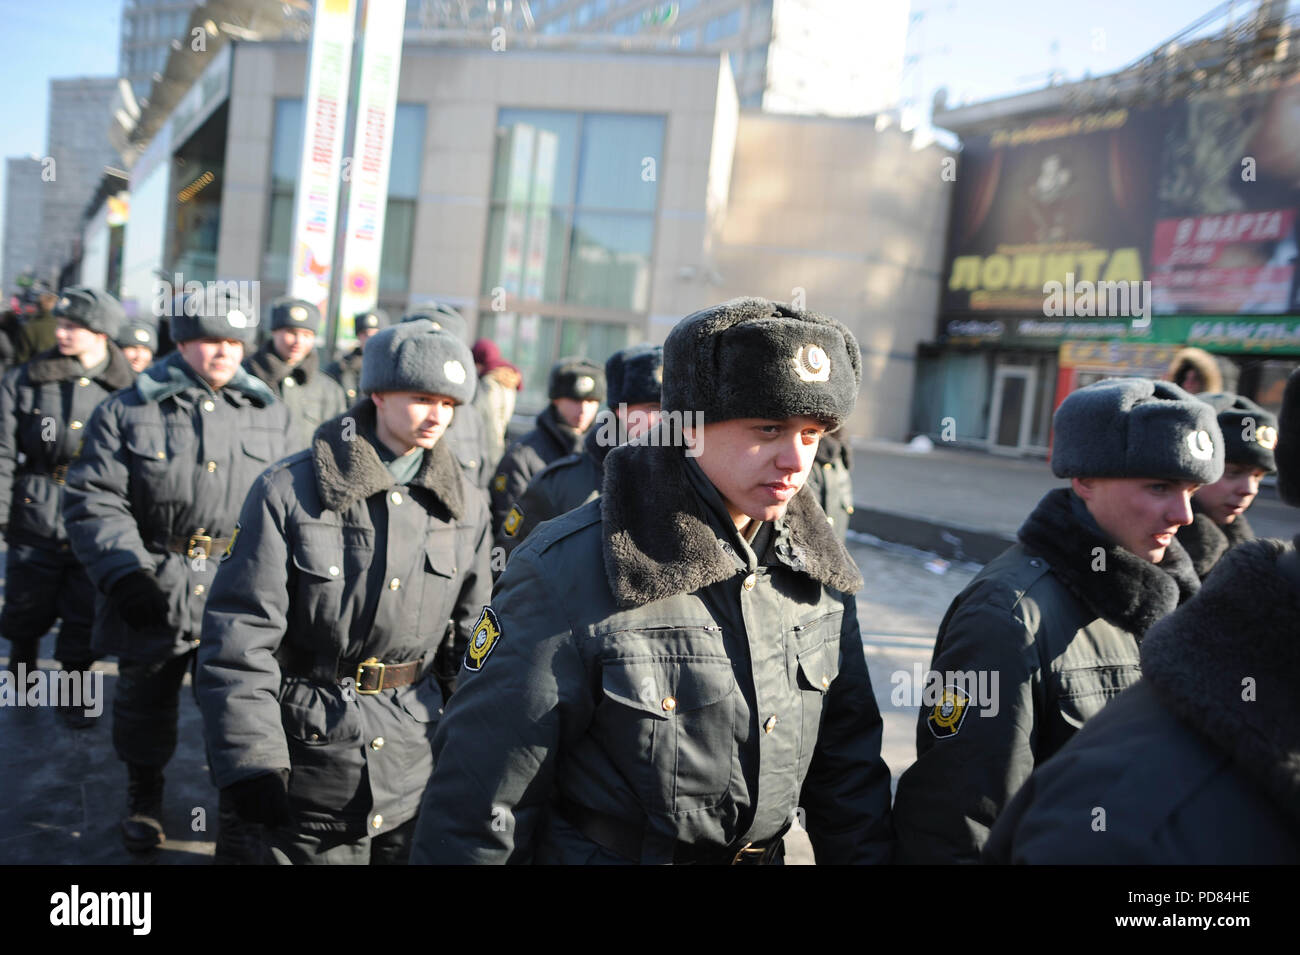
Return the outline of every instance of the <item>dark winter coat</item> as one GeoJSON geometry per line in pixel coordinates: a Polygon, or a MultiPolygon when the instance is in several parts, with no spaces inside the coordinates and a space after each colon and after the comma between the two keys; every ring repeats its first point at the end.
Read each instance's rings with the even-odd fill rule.
{"type": "Polygon", "coordinates": [[[782,520],[759,530],[754,552],[737,533],[719,494],[680,448],[630,445],[609,452],[601,498],[540,527],[513,555],[471,643],[460,685],[434,740],[435,770],[425,797],[412,858],[416,862],[656,863],[700,852],[728,858],[746,842],[777,839],[800,807],[818,859],[822,863],[883,862],[890,858],[889,772],[880,755],[882,725],[866,669],[854,598],[862,579],[811,497],[795,496],[782,520]],[[619,853],[573,820],[599,816],[642,836],[639,852],[619,853]]]}
{"type": "Polygon", "coordinates": [[[517,523],[510,522],[516,529],[513,534],[503,529],[499,542],[508,554],[533,532],[540,523],[562,515],[598,497],[603,480],[604,459],[611,447],[601,441],[600,418],[585,434],[582,452],[564,457],[548,465],[533,478],[520,501],[514,506],[522,517],[517,523]]]}
{"type": "Polygon", "coordinates": [[[492,497],[492,529],[499,543],[503,537],[502,530],[511,507],[523,496],[529,483],[546,465],[582,450],[582,434],[565,424],[553,405],[547,405],[545,410],[537,414],[537,426],[509,447],[498,465],[489,490],[492,497]]]}
{"type": "Polygon", "coordinates": [[[119,347],[109,342],[107,366],[91,378],[78,358],[62,355],[55,349],[42,353],[23,365],[9,371],[0,383],[0,526],[8,525],[9,543],[59,548],[68,543],[62,510],[67,467],[79,450],[94,408],[115,391],[132,385],[135,376],[119,347]]]}
{"type": "Polygon", "coordinates": [[[853,510],[853,489],[851,473],[851,447],[835,435],[822,435],[813,466],[808,475],[807,484],[817,499],[839,539],[844,543],[853,510]]]}
{"type": "Polygon", "coordinates": [[[68,471],[64,515],[73,549],[100,593],[106,595],[121,578],[138,569],[154,574],[170,602],[167,626],[132,633],[108,599],[97,600],[94,645],[98,653],[115,653],[136,662],[160,661],[190,651],[198,642],[204,604],[216,569],[216,553],[209,561],[179,553],[174,545],[196,534],[222,539],[232,534],[244,498],[257,475],[274,461],[288,440],[289,413],[264,384],[241,369],[227,386],[216,393],[188,367],[179,352],[174,352],[139,374],[135,384],[102,402],[91,416],[82,450],[68,471]]]}
{"type": "Polygon", "coordinates": [[[487,490],[488,476],[483,464],[488,456],[486,433],[479,411],[471,404],[462,404],[457,407],[445,437],[451,450],[473,486],[481,492],[487,490]]]}
{"type": "Polygon", "coordinates": [[[479,612],[491,597],[490,542],[486,501],[468,481],[442,440],[428,452],[410,485],[397,484],[373,446],[375,407],[367,398],[349,413],[357,421],[352,434],[338,417],[319,428],[311,448],[279,462],[256,481],[241,512],[239,534],[220,567],[205,614],[198,673],[198,698],[204,713],[207,747],[216,784],[221,788],[258,773],[291,768],[289,793],[300,826],[380,835],[413,818],[432,767],[429,738],[444,700],[434,671],[435,653],[446,644],[445,658],[458,665],[479,612]],[[338,678],[371,657],[388,664],[420,660],[431,670],[417,684],[360,694],[338,678]]]}
{"type": "Polygon", "coordinates": [[[1204,580],[1226,552],[1241,543],[1255,539],[1255,535],[1243,512],[1229,525],[1219,525],[1192,499],[1193,522],[1179,529],[1177,539],[1187,552],[1200,579],[1204,580]]]}
{"type": "Polygon", "coordinates": [[[280,458],[308,447],[316,430],[322,423],[343,413],[349,405],[341,386],[320,369],[318,351],[311,350],[299,364],[292,366],[285,362],[274,349],[273,340],[267,340],[260,349],[244,361],[245,369],[266,383],[289,410],[292,426],[290,443],[276,451],[275,458],[280,458]]]}
{"type": "Polygon", "coordinates": [[[1116,699],[1025,784],[996,824],[985,851],[985,861],[1060,864],[1224,865],[1300,863],[1300,652],[1300,559],[1295,552],[1299,539],[1290,546],[1269,539],[1246,543],[1226,555],[1195,597],[1152,629],[1142,644],[1143,680],[1116,699]]]}
{"type": "Polygon", "coordinates": [[[359,398],[360,377],[362,369],[363,351],[358,346],[346,355],[330,364],[325,370],[325,374],[334,380],[343,388],[348,406],[353,405],[359,398]]]}
{"type": "Polygon", "coordinates": [[[902,863],[975,863],[997,816],[1035,768],[1059,750],[1080,727],[1140,676],[1138,643],[1149,628],[1200,587],[1187,556],[1174,538],[1160,565],[1151,564],[1118,546],[1102,533],[1071,489],[1049,491],[1019,531],[1019,542],[986,566],[952,603],[939,629],[930,670],[943,675],[942,686],[958,686],[957,693],[920,709],[917,731],[917,760],[899,779],[894,809],[902,863]],[[975,699],[965,674],[983,674],[994,698],[987,707],[975,699]]]}

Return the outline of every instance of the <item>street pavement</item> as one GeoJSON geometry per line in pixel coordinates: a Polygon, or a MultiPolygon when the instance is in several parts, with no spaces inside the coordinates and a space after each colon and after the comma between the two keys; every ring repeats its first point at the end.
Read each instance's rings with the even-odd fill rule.
{"type": "MultiPolygon", "coordinates": [[[[203,748],[201,719],[187,678],[180,705],[180,738],[176,755],[167,768],[164,819],[167,841],[160,850],[136,857],[122,849],[117,827],[125,809],[126,773],[111,746],[111,702],[118,678],[115,663],[96,664],[104,676],[103,710],[89,730],[67,729],[52,708],[0,706],[0,864],[201,864],[211,862],[217,811],[217,793],[210,783],[203,748]]],[[[849,547],[867,582],[858,596],[858,611],[871,678],[884,723],[883,755],[895,779],[913,760],[917,707],[893,705],[891,674],[904,673],[910,678],[914,662],[927,667],[935,633],[949,601],[971,579],[976,567],[939,562],[929,555],[855,535],[849,547]]],[[[788,838],[789,863],[813,861],[806,835],[793,831],[788,838]]],[[[41,667],[52,668],[52,633],[42,641],[41,667]]]]}

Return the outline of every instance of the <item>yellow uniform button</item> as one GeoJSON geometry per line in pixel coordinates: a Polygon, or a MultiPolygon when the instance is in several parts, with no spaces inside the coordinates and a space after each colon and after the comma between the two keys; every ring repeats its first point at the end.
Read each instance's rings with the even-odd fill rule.
{"type": "Polygon", "coordinates": [[[746,591],[752,591],[756,583],[756,574],[751,573],[751,574],[747,576],[743,582],[743,586],[746,591]]]}
{"type": "Polygon", "coordinates": [[[215,406],[214,402],[210,400],[205,400],[202,405],[204,411],[210,412],[214,410],[215,406]]]}
{"type": "Polygon", "coordinates": [[[296,387],[296,381],[292,377],[288,377],[283,380],[283,386],[286,388],[291,388],[296,387]]]}
{"type": "Polygon", "coordinates": [[[827,523],[833,526],[834,525],[834,521],[832,517],[827,517],[827,523]]]}
{"type": "Polygon", "coordinates": [[[663,698],[661,705],[663,709],[668,712],[674,711],[677,705],[676,699],[671,696],[663,698]]]}
{"type": "Polygon", "coordinates": [[[77,430],[83,428],[83,422],[77,420],[71,421],[70,428],[73,430],[77,430]]]}
{"type": "Polygon", "coordinates": [[[823,465],[823,469],[827,471],[831,470],[833,464],[829,463],[824,463],[823,465]]]}
{"type": "Polygon", "coordinates": [[[86,377],[82,377],[78,379],[78,385],[82,387],[88,386],[90,382],[90,379],[86,377]]]}
{"type": "Polygon", "coordinates": [[[371,821],[371,826],[376,829],[382,828],[383,823],[383,818],[382,814],[375,814],[371,821]]]}
{"type": "Polygon", "coordinates": [[[156,454],[157,459],[165,459],[165,452],[159,450],[156,454]]]}
{"type": "Polygon", "coordinates": [[[845,509],[847,514],[854,514],[854,507],[851,505],[847,505],[845,509]]]}
{"type": "Polygon", "coordinates": [[[401,583],[400,579],[395,577],[389,582],[388,586],[390,590],[395,591],[401,588],[401,583]]]}
{"type": "Polygon", "coordinates": [[[382,749],[385,744],[385,740],[381,735],[372,740],[370,744],[371,749],[375,751],[382,749]]]}
{"type": "Polygon", "coordinates": [[[216,462],[212,461],[208,461],[206,464],[206,470],[210,473],[217,471],[217,466],[216,462]]]}
{"type": "Polygon", "coordinates": [[[354,399],[357,393],[355,389],[348,389],[347,392],[349,399],[354,399]]]}
{"type": "Polygon", "coordinates": [[[201,596],[205,591],[205,586],[201,584],[194,586],[193,593],[196,596],[201,596]]]}
{"type": "Polygon", "coordinates": [[[764,729],[765,733],[770,734],[773,732],[777,724],[778,720],[777,715],[771,715],[764,724],[764,729]]]}
{"type": "Polygon", "coordinates": [[[824,674],[821,681],[823,689],[829,688],[830,680],[828,675],[824,674]]]}
{"type": "Polygon", "coordinates": [[[395,491],[390,495],[390,499],[394,505],[400,505],[403,501],[402,495],[398,492],[395,491]]]}
{"type": "Polygon", "coordinates": [[[340,572],[340,567],[332,565],[328,568],[328,572],[330,576],[338,576],[340,572]]]}

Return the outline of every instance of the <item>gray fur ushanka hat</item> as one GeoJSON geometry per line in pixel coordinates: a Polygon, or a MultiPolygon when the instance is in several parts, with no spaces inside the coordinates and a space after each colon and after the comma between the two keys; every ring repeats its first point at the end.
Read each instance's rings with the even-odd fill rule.
{"type": "Polygon", "coordinates": [[[702,413],[706,423],[742,418],[782,419],[793,416],[817,417],[835,428],[853,412],[861,382],[861,354],[854,336],[843,324],[826,316],[762,298],[738,298],[687,316],[675,325],[664,345],[663,412],[702,413]]]}
{"type": "Polygon", "coordinates": [[[102,290],[79,285],[63,288],[53,311],[55,317],[74,322],[92,332],[106,335],[111,341],[116,337],[120,328],[126,321],[125,311],[119,302],[110,294],[102,290]]]}
{"type": "Polygon", "coordinates": [[[581,401],[594,400],[600,402],[605,401],[607,384],[604,369],[587,359],[580,357],[563,357],[553,365],[548,376],[548,399],[567,398],[581,401]]]}
{"type": "Polygon", "coordinates": [[[448,396],[462,404],[470,404],[475,394],[477,382],[472,355],[464,342],[446,329],[435,328],[431,321],[407,320],[379,331],[369,340],[364,351],[360,390],[367,395],[377,392],[413,392],[448,396]]]}
{"type": "Polygon", "coordinates": [[[1215,408],[1225,447],[1225,459],[1227,463],[1262,469],[1270,472],[1276,469],[1275,455],[1278,435],[1276,416],[1248,398],[1232,393],[1202,393],[1195,396],[1215,408]]]}
{"type": "Polygon", "coordinates": [[[607,403],[612,409],[623,403],[629,405],[661,401],[663,374],[663,347],[658,345],[643,344],[629,347],[615,353],[606,361],[605,372],[607,387],[607,403]]]}
{"type": "Polygon", "coordinates": [[[1217,481],[1224,472],[1224,444],[1214,408],[1171,383],[1143,378],[1112,378],[1096,382],[1070,394],[1057,409],[1053,419],[1052,472],[1058,477],[1157,478],[1207,484],[1217,481]]]}

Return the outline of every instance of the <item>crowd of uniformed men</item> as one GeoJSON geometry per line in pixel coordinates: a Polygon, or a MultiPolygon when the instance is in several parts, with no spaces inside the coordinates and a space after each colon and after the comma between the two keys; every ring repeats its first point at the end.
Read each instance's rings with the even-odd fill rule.
{"type": "MultiPolygon", "coordinates": [[[[1236,394],[1191,394],[1171,382],[1112,378],[1070,394],[1054,416],[1053,473],[1070,481],[1034,506],[1014,544],[953,600],[938,632],[913,763],[892,794],[854,600],[864,583],[844,544],[852,503],[849,444],[837,430],[854,409],[863,370],[854,336],[835,319],[761,299],[737,299],[681,319],[663,346],[633,345],[599,366],[579,357],[556,362],[533,430],[512,444],[505,435],[523,379],[490,340],[468,345],[468,325],[456,310],[438,305],[393,322],[380,310],[355,316],[356,350],[322,368],[319,310],[303,300],[276,299],[265,322],[236,308],[179,308],[166,329],[176,350],[159,355],[159,328],[133,319],[102,289],[36,290],[40,308],[0,357],[15,361],[0,385],[0,524],[8,543],[2,630],[14,673],[35,670],[39,639],[58,622],[55,656],[64,671],[85,671],[109,655],[119,661],[111,740],[128,773],[122,840],[135,853],[163,844],[164,770],[175,749],[182,682],[191,673],[219,804],[219,863],[563,862],[766,863],[781,860],[784,834],[798,816],[821,862],[1293,862],[1300,858],[1300,565],[1294,543],[1254,539],[1244,514],[1270,471],[1287,501],[1300,506],[1300,371],[1287,386],[1282,420],[1236,394]],[[660,415],[696,421],[675,440],[660,415]]],[[[60,706],[69,727],[92,724],[74,705],[60,706]]]]}

